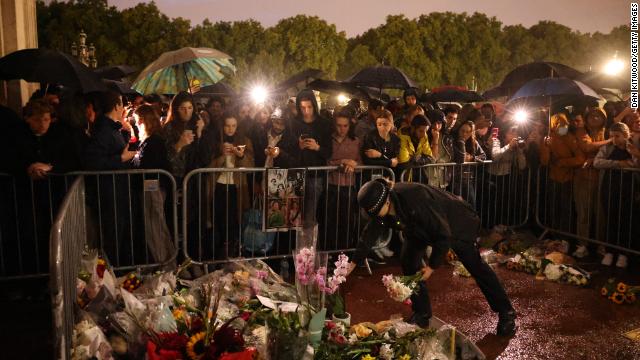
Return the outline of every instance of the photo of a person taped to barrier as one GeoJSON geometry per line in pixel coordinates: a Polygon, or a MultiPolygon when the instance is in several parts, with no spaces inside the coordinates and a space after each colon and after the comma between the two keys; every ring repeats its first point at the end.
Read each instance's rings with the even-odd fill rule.
{"type": "Polygon", "coordinates": [[[471,206],[466,202],[436,187],[417,183],[401,183],[393,184],[383,179],[368,181],[360,190],[357,199],[360,207],[370,216],[357,248],[352,269],[360,262],[364,261],[379,234],[389,228],[401,231],[405,238],[400,258],[403,275],[413,275],[421,271],[423,275],[417,290],[411,297],[413,314],[409,321],[422,327],[427,326],[432,315],[431,306],[426,284],[433,271],[442,264],[449,249],[453,250],[474,279],[484,295],[491,309],[499,315],[497,334],[501,336],[514,336],[516,331],[516,314],[506,293],[493,270],[483,261],[475,244],[481,220],[471,206]],[[428,246],[433,247],[429,260],[424,260],[428,246]]]}
{"type": "Polygon", "coordinates": [[[286,215],[287,210],[282,200],[273,200],[269,202],[269,206],[270,204],[268,216],[267,226],[271,228],[276,228],[285,226],[286,222],[285,213],[286,215]]]}
{"type": "Polygon", "coordinates": [[[268,194],[270,198],[277,198],[282,199],[286,196],[285,191],[287,175],[287,169],[275,169],[277,170],[270,169],[268,172],[268,194]]]}
{"type": "Polygon", "coordinates": [[[304,195],[304,170],[300,169],[300,170],[293,169],[288,171],[287,178],[287,193],[290,197],[291,195],[299,197],[304,195]]]}
{"type": "Polygon", "coordinates": [[[300,202],[301,198],[289,198],[287,201],[287,226],[291,228],[302,227],[302,207],[300,206],[300,202]]]}

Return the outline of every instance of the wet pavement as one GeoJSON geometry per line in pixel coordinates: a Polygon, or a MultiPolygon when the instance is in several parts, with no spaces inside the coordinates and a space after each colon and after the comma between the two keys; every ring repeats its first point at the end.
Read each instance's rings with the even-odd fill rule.
{"type": "MultiPolygon", "coordinates": [[[[496,273],[504,285],[518,314],[518,332],[511,340],[495,336],[497,317],[490,309],[473,279],[453,276],[453,267],[446,265],[434,272],[428,283],[434,315],[456,327],[476,343],[489,359],[580,359],[617,360],[640,359],[640,344],[623,337],[622,333],[640,327],[640,305],[616,305],[599,294],[600,285],[607,279],[606,273],[594,278],[594,287],[584,288],[541,280],[536,280],[534,276],[497,267],[496,273]]],[[[382,321],[395,314],[410,315],[410,307],[394,301],[387,297],[380,276],[391,273],[400,275],[400,267],[396,264],[373,267],[373,276],[369,277],[363,269],[357,269],[350,277],[345,287],[348,311],[352,314],[352,324],[363,321],[382,321]]],[[[634,284],[640,283],[636,272],[634,284]]]]}

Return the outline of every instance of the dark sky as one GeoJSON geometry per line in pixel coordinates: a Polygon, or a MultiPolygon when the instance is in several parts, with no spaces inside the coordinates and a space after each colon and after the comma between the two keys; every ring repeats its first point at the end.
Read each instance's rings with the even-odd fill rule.
{"type": "MultiPolygon", "coordinates": [[[[520,24],[528,27],[542,20],[552,20],[583,32],[593,32],[597,31],[608,33],[613,27],[629,23],[629,1],[621,0],[498,0],[488,1],[454,0],[287,0],[155,0],[161,11],[170,17],[182,17],[190,19],[193,25],[198,24],[205,18],[209,18],[212,22],[242,20],[252,18],[259,21],[266,27],[274,25],[278,20],[299,14],[316,15],[336,25],[338,31],[345,31],[350,38],[384,22],[387,15],[404,14],[411,19],[423,14],[448,11],[473,13],[478,12],[497,17],[505,25],[520,24]]],[[[108,0],[110,4],[123,8],[134,6],[138,1],[126,0],[108,0]]]]}

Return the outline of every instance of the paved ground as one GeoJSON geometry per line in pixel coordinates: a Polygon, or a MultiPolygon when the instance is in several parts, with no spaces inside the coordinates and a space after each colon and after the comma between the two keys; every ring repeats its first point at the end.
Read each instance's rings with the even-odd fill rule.
{"type": "MultiPolygon", "coordinates": [[[[640,327],[640,305],[616,305],[602,297],[594,288],[583,288],[536,280],[533,276],[500,268],[496,271],[503,283],[519,315],[518,321],[519,331],[513,339],[504,339],[495,335],[496,317],[490,310],[473,279],[452,276],[452,267],[446,266],[434,272],[428,284],[434,315],[455,326],[475,341],[489,359],[602,359],[640,359],[640,346],[621,336],[621,333],[640,327]]],[[[398,313],[408,316],[411,308],[388,298],[380,280],[383,274],[400,272],[399,266],[393,264],[374,268],[374,276],[368,278],[363,269],[358,269],[349,280],[346,287],[348,311],[352,312],[352,324],[362,321],[380,321],[398,313]]],[[[594,282],[600,284],[610,275],[601,273],[594,282]]],[[[640,279],[635,271],[635,284],[640,279]]]]}
{"type": "MultiPolygon", "coordinates": [[[[494,335],[497,319],[490,311],[473,279],[453,277],[451,267],[445,266],[434,273],[428,284],[435,315],[457,327],[479,345],[489,359],[580,359],[617,360],[640,359],[640,344],[635,344],[620,335],[624,332],[640,327],[640,305],[615,305],[598,294],[599,285],[611,275],[628,277],[634,283],[640,283],[639,271],[630,271],[620,274],[599,274],[594,282],[597,287],[584,289],[545,281],[537,281],[530,275],[497,268],[497,274],[504,283],[518,313],[519,332],[513,339],[503,339],[494,335]]],[[[51,359],[51,322],[48,298],[14,301],[6,299],[11,290],[6,284],[0,284],[0,308],[2,312],[0,319],[0,359],[51,359]]],[[[346,285],[348,311],[352,313],[352,322],[385,320],[394,314],[410,315],[410,308],[388,298],[380,281],[382,274],[399,273],[400,269],[396,264],[374,268],[374,276],[368,277],[361,268],[355,271],[346,285]]],[[[47,283],[38,283],[32,288],[43,288],[47,283]]]]}

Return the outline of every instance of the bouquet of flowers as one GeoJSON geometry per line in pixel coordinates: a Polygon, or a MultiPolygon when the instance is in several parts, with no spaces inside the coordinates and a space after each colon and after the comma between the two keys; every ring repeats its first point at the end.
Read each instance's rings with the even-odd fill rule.
{"type": "Polygon", "coordinates": [[[550,280],[555,281],[562,283],[580,286],[584,286],[588,285],[590,278],[590,274],[582,270],[571,265],[547,263],[544,268],[543,272],[546,278],[550,280]]]}
{"type": "Polygon", "coordinates": [[[402,276],[384,275],[382,278],[382,282],[389,296],[394,300],[400,302],[404,302],[409,301],[410,296],[412,295],[422,278],[422,272],[418,272],[414,275],[402,276]]]}
{"type": "MultiPolygon", "coordinates": [[[[355,359],[412,359],[419,358],[432,359],[423,349],[430,348],[421,343],[435,341],[436,329],[424,329],[404,322],[400,319],[383,321],[376,324],[370,323],[362,323],[351,326],[348,330],[343,324],[327,320],[323,332],[323,341],[315,354],[314,359],[330,360],[350,358],[355,359]]],[[[438,359],[448,359],[444,355],[438,359]]]]}
{"type": "Polygon", "coordinates": [[[610,278],[603,286],[601,289],[601,295],[607,297],[611,301],[617,304],[624,304],[622,303],[632,304],[636,302],[637,298],[637,294],[640,293],[640,286],[631,286],[623,282],[617,282],[615,278],[610,278]]]}

